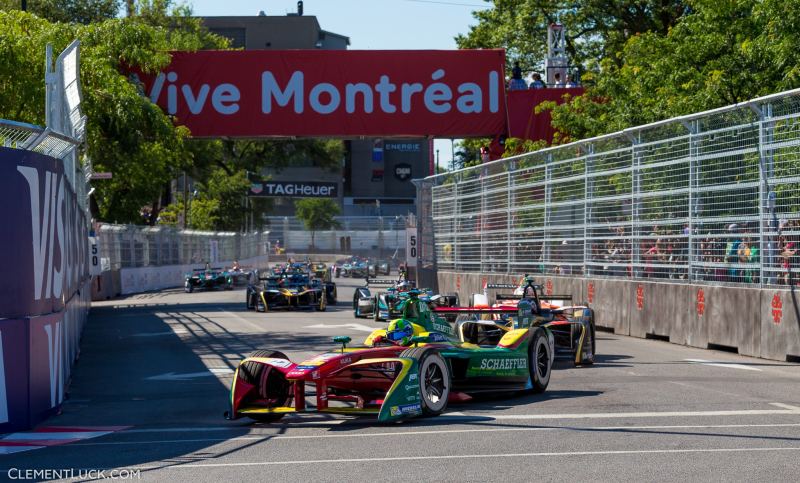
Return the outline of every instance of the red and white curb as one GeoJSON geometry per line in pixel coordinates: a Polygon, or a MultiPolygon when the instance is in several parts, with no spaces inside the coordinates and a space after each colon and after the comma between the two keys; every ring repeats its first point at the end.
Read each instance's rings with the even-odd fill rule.
{"type": "Polygon", "coordinates": [[[57,446],[107,435],[122,430],[130,428],[130,426],[102,426],[80,427],[40,427],[28,432],[11,433],[0,438],[0,455],[10,454],[53,446],[57,446]]]}

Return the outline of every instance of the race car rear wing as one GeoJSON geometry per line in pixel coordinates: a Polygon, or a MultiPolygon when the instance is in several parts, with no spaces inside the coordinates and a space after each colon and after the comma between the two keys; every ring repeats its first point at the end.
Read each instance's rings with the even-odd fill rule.
{"type": "Polygon", "coordinates": [[[498,308],[458,307],[435,307],[431,310],[436,313],[451,314],[518,314],[518,308],[498,308]]]}
{"type": "MultiPolygon", "coordinates": [[[[369,286],[380,285],[393,286],[400,282],[399,280],[385,279],[373,279],[367,278],[365,283],[369,286]]],[[[413,286],[415,285],[413,281],[409,281],[405,282],[413,286]]]]}
{"type": "MultiPolygon", "coordinates": [[[[548,295],[538,294],[538,298],[541,300],[551,300],[572,301],[573,298],[572,295],[548,295]]],[[[510,294],[497,294],[494,300],[520,300],[524,297],[522,295],[510,294]]]]}
{"type": "Polygon", "coordinates": [[[498,283],[496,284],[488,284],[484,287],[487,289],[515,289],[519,287],[519,285],[517,284],[502,284],[498,283]]]}
{"type": "Polygon", "coordinates": [[[204,272],[208,270],[209,271],[223,271],[223,268],[221,267],[212,267],[212,268],[205,269],[207,268],[197,268],[193,269],[193,272],[204,272]]]}

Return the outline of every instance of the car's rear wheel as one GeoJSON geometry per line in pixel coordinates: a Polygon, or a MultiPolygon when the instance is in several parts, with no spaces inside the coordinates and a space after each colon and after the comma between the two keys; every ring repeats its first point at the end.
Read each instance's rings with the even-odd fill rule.
{"type": "MultiPolygon", "coordinates": [[[[288,405],[291,397],[290,384],[286,379],[283,373],[270,366],[253,362],[246,362],[240,366],[238,371],[240,380],[258,387],[258,398],[268,401],[266,407],[284,407],[288,405]]],[[[289,360],[286,355],[279,351],[259,350],[248,354],[247,358],[259,357],[289,360]]],[[[248,414],[248,418],[261,422],[273,422],[281,419],[285,415],[281,413],[268,414],[248,414]]]]}
{"type": "Polygon", "coordinates": [[[545,330],[541,328],[537,328],[534,333],[533,338],[529,347],[529,369],[532,388],[530,389],[535,393],[541,393],[545,391],[548,385],[552,369],[552,357],[550,344],[545,330]]]}
{"type": "Polygon", "coordinates": [[[451,378],[449,369],[446,361],[435,349],[426,347],[409,348],[402,352],[399,356],[417,359],[418,366],[418,376],[421,407],[424,416],[435,416],[440,414],[446,409],[451,387],[451,378]]]}

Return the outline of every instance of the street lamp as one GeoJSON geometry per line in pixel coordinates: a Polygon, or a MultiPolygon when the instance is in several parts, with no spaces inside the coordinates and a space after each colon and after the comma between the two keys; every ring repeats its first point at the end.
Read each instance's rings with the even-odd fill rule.
{"type": "Polygon", "coordinates": [[[433,174],[439,174],[439,168],[440,170],[439,163],[439,149],[436,149],[436,173],[433,174]]]}

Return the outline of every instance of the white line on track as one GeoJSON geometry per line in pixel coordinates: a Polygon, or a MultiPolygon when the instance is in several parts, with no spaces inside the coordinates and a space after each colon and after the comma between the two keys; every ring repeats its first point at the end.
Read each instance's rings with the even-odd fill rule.
{"type": "Polygon", "coordinates": [[[770,415],[785,414],[800,415],[800,408],[779,403],[769,403],[785,409],[743,410],[694,411],[654,412],[629,412],[613,413],[535,414],[489,414],[456,412],[448,413],[439,417],[444,419],[471,418],[493,420],[544,420],[567,419],[596,419],[619,418],[643,418],[725,416],[770,415]]]}
{"type": "Polygon", "coordinates": [[[438,460],[488,458],[502,458],[541,457],[626,455],[637,454],[680,454],[703,453],[716,453],[800,451],[800,447],[758,447],[754,448],[714,448],[680,449],[626,450],[591,451],[518,453],[480,454],[432,456],[415,456],[372,458],[348,458],[317,460],[301,460],[257,462],[188,464],[172,466],[154,467],[141,467],[146,470],[208,468],[223,467],[267,466],[313,464],[358,463],[403,461],[438,460]]]}
{"type": "MultiPolygon", "coordinates": [[[[800,427],[800,423],[776,423],[774,424],[742,424],[720,425],[673,425],[627,426],[567,427],[493,428],[446,430],[401,431],[393,432],[341,434],[301,435],[292,436],[267,434],[244,436],[228,438],[210,438],[139,441],[122,441],[83,443],[75,443],[70,446],[140,445],[209,442],[266,441],[324,439],[393,437],[453,434],[480,433],[511,432],[594,431],[618,431],[663,430],[712,429],[772,428],[800,427]]],[[[119,434],[127,434],[135,431],[127,431],[119,434]]]]}
{"type": "Polygon", "coordinates": [[[762,369],[750,366],[728,362],[718,361],[712,361],[700,359],[685,359],[683,360],[692,363],[705,365],[710,366],[722,367],[727,368],[747,370],[754,371],[762,371],[762,369]]]}

